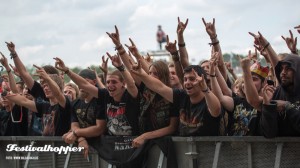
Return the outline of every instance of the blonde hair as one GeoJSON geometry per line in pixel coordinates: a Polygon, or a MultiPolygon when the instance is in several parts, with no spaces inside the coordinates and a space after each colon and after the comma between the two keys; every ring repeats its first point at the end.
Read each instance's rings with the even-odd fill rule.
{"type": "Polygon", "coordinates": [[[66,83],[64,87],[68,86],[74,89],[76,93],[76,97],[78,97],[79,93],[79,89],[77,85],[73,83],[67,83],[67,85],[66,83]]]}

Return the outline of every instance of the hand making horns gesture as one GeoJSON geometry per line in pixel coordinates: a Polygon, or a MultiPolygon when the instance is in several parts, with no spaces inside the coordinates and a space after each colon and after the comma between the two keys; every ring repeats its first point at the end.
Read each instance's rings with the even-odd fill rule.
{"type": "Polygon", "coordinates": [[[185,23],[181,22],[179,17],[178,16],[178,20],[177,33],[179,35],[183,35],[183,33],[187,26],[188,22],[189,18],[188,20],[187,18],[185,23]]]}
{"type": "Polygon", "coordinates": [[[112,40],[115,45],[118,46],[121,44],[120,39],[119,32],[117,27],[115,24],[115,33],[110,33],[106,32],[108,35],[112,40]]]}
{"type": "Polygon", "coordinates": [[[136,55],[137,57],[139,53],[137,48],[135,44],[130,37],[129,40],[131,42],[131,46],[130,46],[126,44],[125,45],[132,54],[132,55],[136,57],[136,55]]]}
{"type": "Polygon", "coordinates": [[[206,31],[212,40],[213,39],[217,37],[215,26],[215,18],[213,18],[213,23],[209,22],[207,24],[204,18],[202,18],[202,20],[205,26],[206,30],[206,31]]]}
{"type": "Polygon", "coordinates": [[[165,46],[166,50],[172,54],[175,52],[177,52],[177,47],[176,46],[177,42],[176,39],[174,43],[170,42],[169,43],[169,38],[167,34],[167,44],[165,46]]]}
{"type": "Polygon", "coordinates": [[[107,54],[111,61],[113,66],[117,67],[115,68],[122,66],[123,65],[121,60],[119,54],[113,55],[114,56],[110,55],[107,51],[106,55],[107,54]]]}
{"type": "Polygon", "coordinates": [[[287,46],[290,50],[292,53],[297,53],[297,47],[296,49],[297,43],[297,38],[296,36],[294,40],[293,35],[293,34],[291,30],[289,30],[290,36],[291,37],[286,37],[286,38],[283,36],[281,36],[284,41],[286,42],[287,46]]]}

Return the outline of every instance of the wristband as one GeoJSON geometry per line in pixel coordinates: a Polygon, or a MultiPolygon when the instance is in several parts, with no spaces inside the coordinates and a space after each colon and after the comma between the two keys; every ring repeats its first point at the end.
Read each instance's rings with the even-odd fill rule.
{"type": "Polygon", "coordinates": [[[220,43],[218,42],[220,41],[215,41],[217,42],[207,43],[211,46],[214,46],[220,43]]]}
{"type": "Polygon", "coordinates": [[[68,74],[70,72],[68,68],[66,71],[63,72],[66,74],[68,74]]]}
{"type": "Polygon", "coordinates": [[[120,44],[114,48],[116,49],[114,50],[120,50],[122,48],[122,44],[120,44]]]}
{"type": "Polygon", "coordinates": [[[183,44],[178,43],[178,47],[185,47],[185,43],[181,43],[183,44]]]}
{"type": "Polygon", "coordinates": [[[121,72],[125,71],[125,66],[122,64],[121,66],[117,67],[116,68],[121,72]]]}
{"type": "Polygon", "coordinates": [[[219,77],[215,74],[216,75],[211,74],[208,76],[213,77],[219,77]]]}
{"type": "Polygon", "coordinates": [[[262,51],[263,51],[271,44],[269,42],[263,47],[262,51]]]}
{"type": "Polygon", "coordinates": [[[18,56],[16,52],[12,52],[10,53],[11,59],[18,57],[16,56],[18,56]]]}
{"type": "Polygon", "coordinates": [[[207,93],[209,93],[209,88],[208,87],[204,90],[202,90],[202,92],[207,93]]]}

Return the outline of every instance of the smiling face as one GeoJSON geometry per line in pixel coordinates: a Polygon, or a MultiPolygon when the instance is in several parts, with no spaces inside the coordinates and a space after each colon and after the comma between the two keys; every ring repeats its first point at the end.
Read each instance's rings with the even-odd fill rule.
{"type": "Polygon", "coordinates": [[[106,83],[107,89],[109,92],[110,96],[114,98],[121,97],[125,89],[125,83],[120,80],[119,76],[115,75],[107,75],[107,78],[106,83]]]}
{"type": "Polygon", "coordinates": [[[71,102],[72,101],[76,99],[76,91],[73,87],[66,85],[64,88],[64,95],[66,95],[69,99],[70,97],[71,102]]]}
{"type": "Polygon", "coordinates": [[[188,95],[191,96],[198,94],[200,92],[200,88],[199,85],[194,86],[194,84],[196,81],[196,77],[194,73],[192,72],[186,72],[184,75],[184,87],[188,95]]]}

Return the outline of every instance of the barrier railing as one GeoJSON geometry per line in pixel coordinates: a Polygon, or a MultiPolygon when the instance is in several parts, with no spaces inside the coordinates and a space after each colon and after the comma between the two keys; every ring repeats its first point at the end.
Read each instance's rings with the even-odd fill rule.
{"type": "MultiPolygon", "coordinates": [[[[271,139],[267,139],[263,137],[173,137],[176,153],[178,165],[179,168],[211,167],[215,168],[220,167],[246,167],[250,168],[255,167],[270,167],[279,168],[294,167],[300,167],[300,138],[290,137],[283,137],[271,139]]],[[[66,147],[69,145],[64,143],[60,137],[26,137],[0,137],[0,167],[11,167],[15,168],[26,167],[50,167],[54,168],[61,167],[83,167],[87,168],[92,167],[113,167],[97,156],[99,155],[94,151],[90,151],[89,160],[84,159],[81,152],[71,152],[67,154],[59,154],[55,152],[8,152],[6,149],[8,144],[15,144],[20,147],[30,145],[40,147],[46,145],[50,145],[53,147],[57,147],[62,146],[66,147]]],[[[147,164],[150,168],[154,167],[161,168],[166,167],[166,159],[163,154],[157,146],[156,146],[149,151],[149,156],[147,164]]]]}

